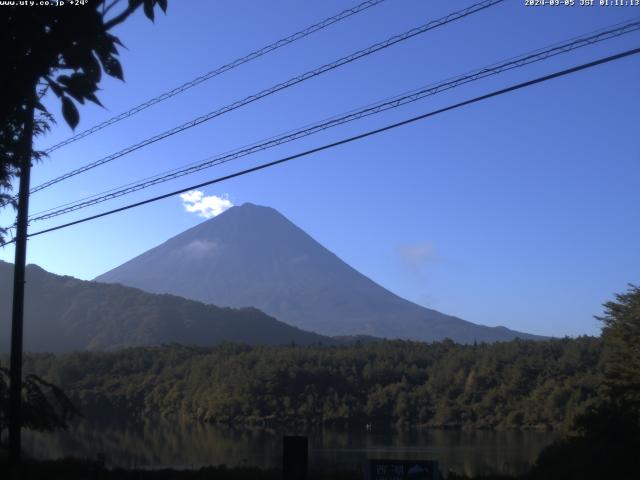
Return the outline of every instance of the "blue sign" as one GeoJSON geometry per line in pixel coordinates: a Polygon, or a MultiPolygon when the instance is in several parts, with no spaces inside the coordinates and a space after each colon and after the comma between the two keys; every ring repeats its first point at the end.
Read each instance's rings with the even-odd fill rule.
{"type": "Polygon", "coordinates": [[[430,460],[375,460],[368,460],[365,477],[365,480],[440,480],[438,462],[430,460]]]}

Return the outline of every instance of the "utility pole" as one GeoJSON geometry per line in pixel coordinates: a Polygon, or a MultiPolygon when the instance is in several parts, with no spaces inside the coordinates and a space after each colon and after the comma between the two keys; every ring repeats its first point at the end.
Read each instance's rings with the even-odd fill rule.
{"type": "Polygon", "coordinates": [[[30,184],[30,175],[32,156],[32,140],[34,128],[34,108],[36,101],[36,93],[35,88],[31,91],[26,107],[22,143],[22,151],[20,155],[20,174],[15,243],[15,254],[13,296],[11,342],[10,367],[9,432],[9,464],[14,470],[19,466],[21,455],[21,411],[23,332],[24,302],[25,273],[28,223],[28,208],[30,184]]]}

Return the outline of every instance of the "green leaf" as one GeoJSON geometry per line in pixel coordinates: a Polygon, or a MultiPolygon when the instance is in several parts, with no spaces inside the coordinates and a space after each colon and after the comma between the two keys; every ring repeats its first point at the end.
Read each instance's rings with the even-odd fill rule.
{"type": "Polygon", "coordinates": [[[106,34],[97,38],[96,37],[94,49],[101,60],[103,60],[109,56],[119,53],[115,45],[120,43],[118,38],[110,34],[106,34]]]}
{"type": "Polygon", "coordinates": [[[167,0],[157,0],[158,5],[159,5],[163,12],[164,13],[166,13],[167,8],[168,4],[167,0]]]}
{"type": "Polygon", "coordinates": [[[119,79],[124,81],[122,67],[119,61],[115,57],[111,56],[104,59],[107,61],[103,61],[103,66],[106,73],[111,76],[119,79]]]}
{"type": "Polygon", "coordinates": [[[144,0],[144,7],[143,7],[145,15],[153,22],[154,20],[154,11],[153,7],[154,3],[153,0],[144,0]]]}
{"type": "Polygon", "coordinates": [[[74,69],[74,70],[80,68],[82,61],[83,52],[82,49],[76,46],[77,47],[70,47],[62,52],[62,56],[65,62],[67,68],[74,69]]]}
{"type": "Polygon", "coordinates": [[[81,104],[84,104],[84,97],[74,90],[66,87],[65,92],[81,104]]]}
{"type": "Polygon", "coordinates": [[[96,96],[95,94],[91,93],[87,94],[86,93],[85,97],[92,102],[102,107],[104,106],[102,104],[96,96]]]}
{"type": "Polygon", "coordinates": [[[84,73],[74,73],[70,76],[62,75],[57,78],[58,82],[73,90],[79,94],[83,96],[88,93],[96,92],[97,88],[97,84],[90,77],[90,76],[84,73]]]}
{"type": "Polygon", "coordinates": [[[51,89],[54,93],[56,96],[60,97],[64,96],[62,88],[54,81],[48,77],[46,79],[51,89]]]}
{"type": "Polygon", "coordinates": [[[84,99],[87,98],[91,100],[90,96],[97,90],[97,85],[86,73],[73,73],[70,77],[65,75],[59,76],[57,80],[66,87],[65,92],[77,101],[82,104],[84,103],[84,99]]]}
{"type": "MultiPolygon", "coordinates": [[[[106,36],[113,44],[116,44],[124,48],[126,48],[124,44],[121,42],[119,38],[111,34],[107,33],[106,36]]],[[[114,53],[117,53],[117,49],[116,52],[114,53]]]]}
{"type": "Polygon", "coordinates": [[[100,65],[98,61],[90,50],[89,53],[83,60],[82,68],[86,75],[96,84],[100,82],[101,78],[101,69],[100,65]]]}
{"type": "Polygon", "coordinates": [[[71,83],[71,78],[67,75],[61,75],[56,79],[57,81],[57,82],[65,86],[69,86],[70,81],[71,83]]]}
{"type": "Polygon", "coordinates": [[[72,100],[68,97],[64,96],[62,99],[62,112],[65,120],[74,131],[79,122],[79,114],[77,109],[75,105],[72,100]]]}

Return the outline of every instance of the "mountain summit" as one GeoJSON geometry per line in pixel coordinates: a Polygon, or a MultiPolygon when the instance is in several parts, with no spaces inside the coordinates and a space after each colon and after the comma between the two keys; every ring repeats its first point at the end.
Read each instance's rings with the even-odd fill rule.
{"type": "Polygon", "coordinates": [[[395,295],[352,268],[274,209],[247,203],[229,210],[182,233],[95,279],[100,282],[119,283],[154,293],[168,293],[218,306],[241,307],[253,306],[293,326],[326,335],[370,335],[380,337],[432,341],[448,337],[458,342],[495,341],[535,337],[500,327],[488,327],[475,324],[420,306],[395,295]]]}

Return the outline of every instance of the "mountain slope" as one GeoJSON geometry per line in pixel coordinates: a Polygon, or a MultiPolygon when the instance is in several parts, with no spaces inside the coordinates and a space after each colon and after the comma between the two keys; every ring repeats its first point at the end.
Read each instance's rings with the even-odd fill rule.
{"type": "Polygon", "coordinates": [[[401,298],[365,277],[322,246],[274,209],[245,203],[188,230],[95,279],[100,282],[119,283],[156,293],[169,293],[208,303],[235,307],[254,306],[291,325],[326,335],[361,335],[431,341],[448,337],[460,342],[509,340],[516,337],[531,338],[537,337],[498,327],[484,327],[420,306],[401,298]]]}
{"type": "MultiPolygon", "coordinates": [[[[54,275],[34,265],[29,265],[26,272],[25,333],[25,351],[64,352],[74,350],[108,350],[130,346],[155,345],[169,343],[209,346],[225,341],[253,344],[295,344],[333,343],[331,339],[289,326],[253,308],[235,309],[217,307],[170,295],[155,295],[130,287],[83,281],[71,277],[54,275]]],[[[13,265],[0,261],[0,351],[8,353],[13,265]]]]}

